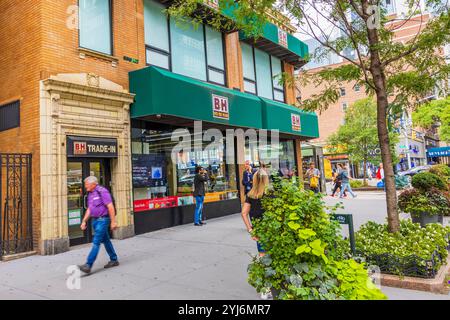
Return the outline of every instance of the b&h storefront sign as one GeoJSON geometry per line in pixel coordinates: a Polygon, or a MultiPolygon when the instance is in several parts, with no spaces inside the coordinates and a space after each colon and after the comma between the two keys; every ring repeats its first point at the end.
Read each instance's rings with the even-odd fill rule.
{"type": "Polygon", "coordinates": [[[292,130],[297,132],[301,132],[301,119],[300,115],[296,114],[291,114],[291,116],[292,130]]]}
{"type": "Polygon", "coordinates": [[[216,118],[224,120],[230,120],[229,102],[228,98],[216,95],[212,95],[213,113],[213,117],[216,118]]]}
{"type": "Polygon", "coordinates": [[[77,137],[69,136],[67,139],[67,156],[70,158],[118,158],[118,144],[116,139],[97,138],[89,137],[77,137]]]}

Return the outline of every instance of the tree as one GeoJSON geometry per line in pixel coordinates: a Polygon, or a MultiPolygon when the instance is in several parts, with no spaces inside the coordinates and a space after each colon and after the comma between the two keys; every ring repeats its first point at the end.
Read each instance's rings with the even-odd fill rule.
{"type": "MultiPolygon", "coordinates": [[[[338,100],[341,82],[355,82],[365,87],[368,94],[372,94],[376,97],[377,111],[377,132],[385,174],[386,200],[389,230],[393,232],[399,231],[399,218],[395,185],[393,162],[388,125],[388,117],[401,113],[419,102],[421,98],[450,76],[450,67],[443,58],[435,53],[437,49],[450,41],[450,24],[448,3],[441,0],[425,0],[426,8],[432,8],[436,15],[425,24],[421,0],[405,0],[405,4],[408,9],[406,14],[390,20],[385,10],[381,8],[381,0],[239,0],[233,14],[233,23],[248,35],[256,37],[261,34],[268,10],[274,7],[283,12],[295,23],[301,33],[306,34],[315,39],[321,44],[322,48],[314,53],[317,57],[332,52],[343,58],[347,63],[335,68],[328,68],[312,75],[303,74],[304,78],[326,86],[322,92],[303,102],[302,108],[310,110],[322,110],[338,100]],[[409,40],[394,42],[394,32],[414,19],[423,22],[417,34],[409,40]],[[344,49],[350,49],[355,52],[356,58],[351,58],[344,54],[344,49]]],[[[177,0],[168,11],[176,17],[195,15],[194,22],[207,20],[214,26],[219,27],[221,19],[197,9],[205,0],[177,0]]],[[[219,0],[219,12],[223,13],[231,6],[236,5],[234,0],[219,0]]]]}
{"type": "MultiPolygon", "coordinates": [[[[377,111],[376,104],[372,96],[357,101],[347,109],[345,116],[345,123],[339,127],[338,131],[328,138],[329,150],[333,152],[339,148],[344,148],[349,156],[350,160],[358,163],[363,162],[364,174],[364,185],[366,182],[367,172],[365,169],[369,161],[379,163],[379,158],[376,152],[379,148],[379,144],[377,132],[377,111]]],[[[391,152],[395,154],[395,144],[397,140],[395,134],[391,133],[390,138],[391,148],[391,152]]]]}
{"type": "Polygon", "coordinates": [[[428,103],[424,104],[420,106],[413,112],[412,116],[414,124],[426,129],[430,129],[434,125],[439,124],[439,135],[440,139],[450,144],[450,95],[447,98],[439,100],[434,100],[428,103]]]}

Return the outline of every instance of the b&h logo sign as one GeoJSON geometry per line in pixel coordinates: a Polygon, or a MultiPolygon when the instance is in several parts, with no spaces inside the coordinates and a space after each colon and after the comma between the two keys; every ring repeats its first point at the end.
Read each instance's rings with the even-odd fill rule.
{"type": "Polygon", "coordinates": [[[214,118],[222,119],[225,120],[230,120],[229,103],[228,98],[220,96],[214,95],[212,96],[213,104],[213,114],[214,118]]]}

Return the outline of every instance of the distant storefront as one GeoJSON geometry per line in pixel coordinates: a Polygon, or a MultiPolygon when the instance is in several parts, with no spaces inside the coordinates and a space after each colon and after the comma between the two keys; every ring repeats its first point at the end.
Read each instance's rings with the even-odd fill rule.
{"type": "Polygon", "coordinates": [[[434,163],[445,164],[450,165],[450,146],[446,146],[448,147],[431,148],[427,150],[427,156],[429,160],[429,162],[434,163]]]}

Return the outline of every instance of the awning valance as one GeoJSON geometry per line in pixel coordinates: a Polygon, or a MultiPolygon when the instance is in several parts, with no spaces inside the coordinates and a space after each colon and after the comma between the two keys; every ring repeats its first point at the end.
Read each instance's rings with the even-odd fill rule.
{"type": "Polygon", "coordinates": [[[298,69],[308,62],[306,60],[309,53],[308,46],[303,42],[291,34],[286,32],[268,21],[264,27],[262,36],[256,39],[245,35],[241,30],[240,35],[241,40],[245,41],[266,52],[282,60],[291,64],[298,69]]]}
{"type": "Polygon", "coordinates": [[[254,95],[211,84],[174,73],[153,66],[130,73],[130,91],[136,95],[134,104],[131,109],[131,118],[136,119],[143,119],[157,115],[197,120],[233,127],[252,128],[258,129],[277,130],[284,134],[299,136],[309,139],[318,137],[318,120],[316,114],[307,112],[286,104],[258,97],[254,95]]]}
{"type": "Polygon", "coordinates": [[[306,137],[311,139],[319,137],[318,122],[318,118],[316,114],[311,112],[306,112],[293,106],[287,105],[287,104],[263,98],[259,98],[262,100],[262,114],[264,128],[268,130],[273,130],[277,129],[283,133],[306,137]]]}
{"type": "Polygon", "coordinates": [[[450,147],[442,147],[438,148],[431,148],[427,150],[428,157],[450,157],[450,147]]]}
{"type": "Polygon", "coordinates": [[[167,115],[239,127],[256,128],[262,128],[261,105],[260,99],[255,96],[180,75],[153,66],[130,73],[130,91],[136,93],[135,102],[131,110],[131,118],[137,118],[154,115],[167,115]]]}

